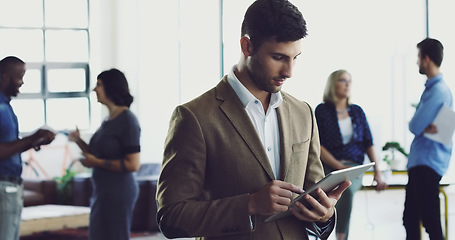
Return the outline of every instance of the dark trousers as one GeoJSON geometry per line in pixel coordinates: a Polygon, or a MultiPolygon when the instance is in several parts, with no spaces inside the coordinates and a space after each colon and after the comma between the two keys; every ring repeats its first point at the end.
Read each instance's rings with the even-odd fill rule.
{"type": "Polygon", "coordinates": [[[406,188],[405,207],[403,217],[403,224],[406,230],[407,240],[421,240],[420,225],[421,221],[431,240],[442,240],[443,238],[440,213],[439,184],[441,177],[431,168],[424,166],[418,166],[408,170],[409,179],[406,188]]]}

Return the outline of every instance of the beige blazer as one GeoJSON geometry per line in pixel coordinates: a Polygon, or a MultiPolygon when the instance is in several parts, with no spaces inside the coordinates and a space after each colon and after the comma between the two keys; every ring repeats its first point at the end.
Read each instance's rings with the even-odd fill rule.
{"type": "MultiPolygon", "coordinates": [[[[161,231],[169,238],[189,236],[204,239],[256,239],[260,240],[269,239],[308,239],[305,227],[312,228],[313,224],[302,222],[291,216],[274,222],[264,223],[265,216],[252,216],[252,223],[248,214],[248,195],[257,191],[275,178],[264,148],[248,115],[236,94],[224,77],[217,86],[190,102],[176,108],[171,118],[168,134],[165,143],[164,157],[157,192],[158,213],[157,218],[161,231]]],[[[277,109],[281,147],[281,156],[280,179],[301,186],[305,189],[324,177],[320,156],[319,136],[313,112],[309,105],[294,98],[282,91],[283,102],[277,109]]]]}

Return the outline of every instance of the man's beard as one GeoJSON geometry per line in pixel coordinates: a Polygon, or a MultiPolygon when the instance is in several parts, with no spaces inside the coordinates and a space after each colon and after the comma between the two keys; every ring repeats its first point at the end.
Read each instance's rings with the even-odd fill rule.
{"type": "Polygon", "coordinates": [[[15,85],[14,84],[10,84],[10,85],[7,90],[7,94],[10,96],[14,96],[15,97],[17,96],[19,92],[19,88],[15,85]]]}
{"type": "Polygon", "coordinates": [[[422,74],[426,74],[425,70],[421,67],[419,67],[419,73],[422,74]]]}
{"type": "Polygon", "coordinates": [[[252,81],[256,86],[257,87],[262,90],[271,93],[275,93],[277,92],[282,88],[280,87],[275,88],[269,84],[271,77],[267,76],[265,72],[264,68],[262,64],[256,56],[257,55],[253,55],[251,58],[250,62],[248,69],[248,73],[252,81]]]}

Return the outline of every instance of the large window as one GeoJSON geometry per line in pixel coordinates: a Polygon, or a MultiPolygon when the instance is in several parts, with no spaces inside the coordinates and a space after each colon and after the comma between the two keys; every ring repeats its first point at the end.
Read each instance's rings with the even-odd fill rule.
{"type": "Polygon", "coordinates": [[[56,130],[74,129],[76,125],[81,129],[86,129],[90,127],[90,110],[89,37],[89,9],[88,0],[17,0],[0,2],[0,47],[0,58],[11,55],[19,57],[27,63],[27,71],[24,77],[24,84],[20,90],[20,94],[11,102],[18,117],[21,132],[29,132],[46,125],[56,130]]]}

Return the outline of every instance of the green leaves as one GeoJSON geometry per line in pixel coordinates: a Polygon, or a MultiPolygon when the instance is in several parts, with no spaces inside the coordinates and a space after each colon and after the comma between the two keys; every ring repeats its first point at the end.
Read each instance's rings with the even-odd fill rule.
{"type": "Polygon", "coordinates": [[[61,177],[57,177],[53,178],[57,181],[57,200],[59,204],[67,205],[71,205],[72,203],[73,197],[72,184],[72,180],[76,172],[69,169],[66,169],[66,174],[61,177]]]}
{"type": "Polygon", "coordinates": [[[398,142],[388,142],[383,146],[382,150],[384,151],[389,150],[389,149],[393,151],[394,149],[395,151],[395,149],[401,153],[405,156],[408,157],[408,153],[406,153],[406,151],[402,148],[398,142]]]}

